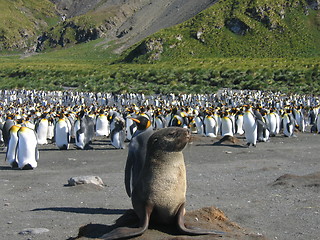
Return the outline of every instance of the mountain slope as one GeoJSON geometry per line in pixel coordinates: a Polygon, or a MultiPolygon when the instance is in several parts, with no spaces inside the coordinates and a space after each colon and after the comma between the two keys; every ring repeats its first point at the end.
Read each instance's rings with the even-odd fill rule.
{"type": "Polygon", "coordinates": [[[77,43],[104,37],[108,40],[116,40],[120,47],[118,52],[154,33],[164,28],[173,26],[189,19],[216,2],[215,0],[164,0],[160,1],[154,0],[141,0],[137,1],[119,0],[96,0],[92,1],[86,0],[77,1],[73,0],[52,0],[57,6],[61,14],[66,16],[68,19],[49,31],[42,40],[47,41],[39,49],[44,49],[48,47],[55,47],[58,45],[64,46],[70,43],[77,43]],[[85,30],[86,38],[77,39],[77,35],[82,35],[85,30]],[[70,32],[66,36],[65,32],[70,32]]]}
{"type": "Polygon", "coordinates": [[[128,61],[151,62],[157,60],[168,60],[195,57],[310,57],[320,56],[320,12],[317,10],[319,5],[319,1],[285,0],[272,1],[270,0],[244,0],[242,1],[230,0],[219,1],[219,2],[187,21],[179,25],[161,31],[149,37],[136,46],[127,53],[126,60],[128,61]]]}
{"type": "Polygon", "coordinates": [[[117,39],[124,49],[135,43],[165,27],[169,27],[187,20],[214,3],[214,0],[164,0],[160,1],[154,0],[52,0],[22,0],[12,1],[0,0],[0,43],[0,50],[19,50],[27,48],[31,52],[34,48],[38,51],[54,47],[62,47],[70,45],[90,41],[99,38],[106,38],[107,41],[117,39]],[[7,22],[12,24],[5,24],[7,22]]]}
{"type": "Polygon", "coordinates": [[[12,1],[0,0],[0,47],[0,51],[5,50],[28,49],[33,48],[36,42],[37,36],[41,34],[44,29],[58,21],[57,13],[54,5],[50,2],[46,0],[18,0],[12,1]]]}
{"type": "Polygon", "coordinates": [[[170,27],[186,21],[200,12],[206,9],[211,6],[218,1],[214,0],[196,0],[198,1],[190,0],[163,0],[161,1],[149,1],[150,3],[144,6],[129,19],[118,29],[118,36],[122,36],[121,37],[122,42],[126,42],[125,47],[129,46],[162,29],[170,27]]]}

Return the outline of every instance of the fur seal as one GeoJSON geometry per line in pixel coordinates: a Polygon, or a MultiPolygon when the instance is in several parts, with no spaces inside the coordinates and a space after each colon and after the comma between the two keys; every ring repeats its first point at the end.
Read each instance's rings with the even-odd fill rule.
{"type": "Polygon", "coordinates": [[[176,223],[178,229],[181,234],[188,235],[206,235],[210,234],[221,235],[224,233],[212,230],[190,229],[185,227],[184,221],[186,194],[186,170],[182,151],[190,140],[190,134],[187,129],[176,127],[169,127],[157,131],[151,135],[148,141],[145,163],[140,176],[132,193],[132,203],[134,210],[140,221],[139,228],[119,227],[101,237],[106,240],[128,238],[142,235],[148,228],[150,220],[160,224],[172,224],[176,223]]]}

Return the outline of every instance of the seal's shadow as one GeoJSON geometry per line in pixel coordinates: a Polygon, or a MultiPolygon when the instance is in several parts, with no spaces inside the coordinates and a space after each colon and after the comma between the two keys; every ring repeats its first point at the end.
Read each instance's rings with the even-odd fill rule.
{"type": "MultiPolygon", "coordinates": [[[[136,228],[138,227],[139,219],[137,215],[135,213],[133,209],[128,209],[130,210],[125,211],[123,215],[118,218],[113,225],[95,224],[90,223],[79,228],[79,232],[77,237],[67,239],[70,240],[75,240],[82,237],[95,239],[100,237],[105,234],[110,232],[115,229],[121,227],[125,227],[136,228]]],[[[169,225],[163,225],[153,224],[151,220],[149,227],[149,229],[154,229],[159,231],[165,233],[175,236],[176,236],[180,235],[174,224],[167,226],[169,225]]],[[[113,211],[115,210],[110,210],[113,211]]]]}
{"type": "MultiPolygon", "coordinates": [[[[118,209],[93,208],[84,208],[62,207],[52,207],[50,208],[39,208],[31,210],[32,211],[53,211],[64,212],[84,214],[97,214],[114,215],[118,215],[123,214],[117,221],[116,219],[116,223],[112,225],[97,224],[93,224],[91,223],[83,226],[79,228],[79,231],[78,236],[74,237],[68,238],[68,240],[75,240],[81,237],[83,237],[95,239],[100,237],[106,233],[107,233],[120,226],[128,226],[122,223],[124,222],[121,220],[119,226],[119,219],[124,219],[122,217],[126,215],[127,212],[130,212],[130,210],[118,209]]],[[[134,220],[138,219],[136,217],[134,220]]]]}

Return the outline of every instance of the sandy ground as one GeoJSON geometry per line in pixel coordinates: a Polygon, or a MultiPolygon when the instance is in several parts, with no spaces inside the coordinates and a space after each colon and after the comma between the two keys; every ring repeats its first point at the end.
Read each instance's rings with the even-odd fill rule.
{"type": "MultiPolygon", "coordinates": [[[[229,219],[247,233],[238,239],[259,239],[259,238],[288,240],[299,239],[320,239],[320,166],[319,149],[320,135],[308,133],[297,133],[297,138],[274,137],[267,143],[259,143],[256,148],[244,148],[234,144],[212,145],[217,139],[199,137],[184,150],[187,172],[188,183],[186,208],[188,212],[206,207],[215,207],[221,210],[229,219]]],[[[110,145],[108,139],[98,138],[93,144],[93,150],[77,150],[73,148],[66,151],[57,150],[53,144],[40,146],[40,161],[37,169],[27,171],[13,170],[4,162],[5,152],[0,152],[1,163],[0,168],[0,189],[1,215],[0,222],[1,240],[37,240],[66,239],[78,236],[79,227],[89,224],[110,225],[131,207],[131,203],[125,192],[123,178],[127,149],[117,150],[110,145]],[[102,188],[86,185],[72,187],[66,186],[69,178],[84,175],[100,176],[106,186],[102,188]],[[22,235],[18,233],[28,228],[46,228],[50,232],[22,235]]],[[[166,236],[162,239],[179,239],[166,236]]],[[[218,239],[230,239],[230,236],[218,239]]]]}

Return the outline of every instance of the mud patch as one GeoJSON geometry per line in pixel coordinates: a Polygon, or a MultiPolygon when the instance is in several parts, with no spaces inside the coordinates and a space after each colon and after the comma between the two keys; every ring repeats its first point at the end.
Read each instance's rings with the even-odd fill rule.
{"type": "Polygon", "coordinates": [[[286,174],[276,179],[274,183],[272,183],[272,186],[276,186],[295,187],[313,187],[319,189],[320,189],[320,172],[315,172],[317,173],[314,173],[302,176],[294,175],[290,174],[286,174]]]}
{"type": "MultiPolygon", "coordinates": [[[[200,240],[219,239],[235,239],[242,240],[247,239],[258,240],[264,240],[268,239],[259,234],[253,233],[239,226],[238,224],[231,222],[221,210],[214,207],[206,207],[198,210],[187,212],[185,218],[185,225],[189,228],[196,228],[216,230],[226,232],[222,237],[212,235],[194,236],[183,236],[178,233],[174,225],[168,226],[160,226],[151,224],[146,232],[142,236],[133,238],[139,240],[145,239],[162,240],[183,240],[196,239],[200,240]]],[[[78,236],[74,238],[70,238],[69,240],[83,240],[101,237],[105,233],[109,232],[118,227],[127,226],[133,227],[138,221],[138,220],[133,210],[129,210],[122,216],[116,220],[115,224],[111,225],[93,224],[91,223],[84,226],[80,227],[78,236]]]]}
{"type": "Polygon", "coordinates": [[[217,146],[221,145],[225,146],[240,147],[245,147],[242,140],[238,139],[239,138],[232,136],[227,136],[229,135],[225,136],[220,139],[216,142],[213,143],[213,145],[217,146]]]}

